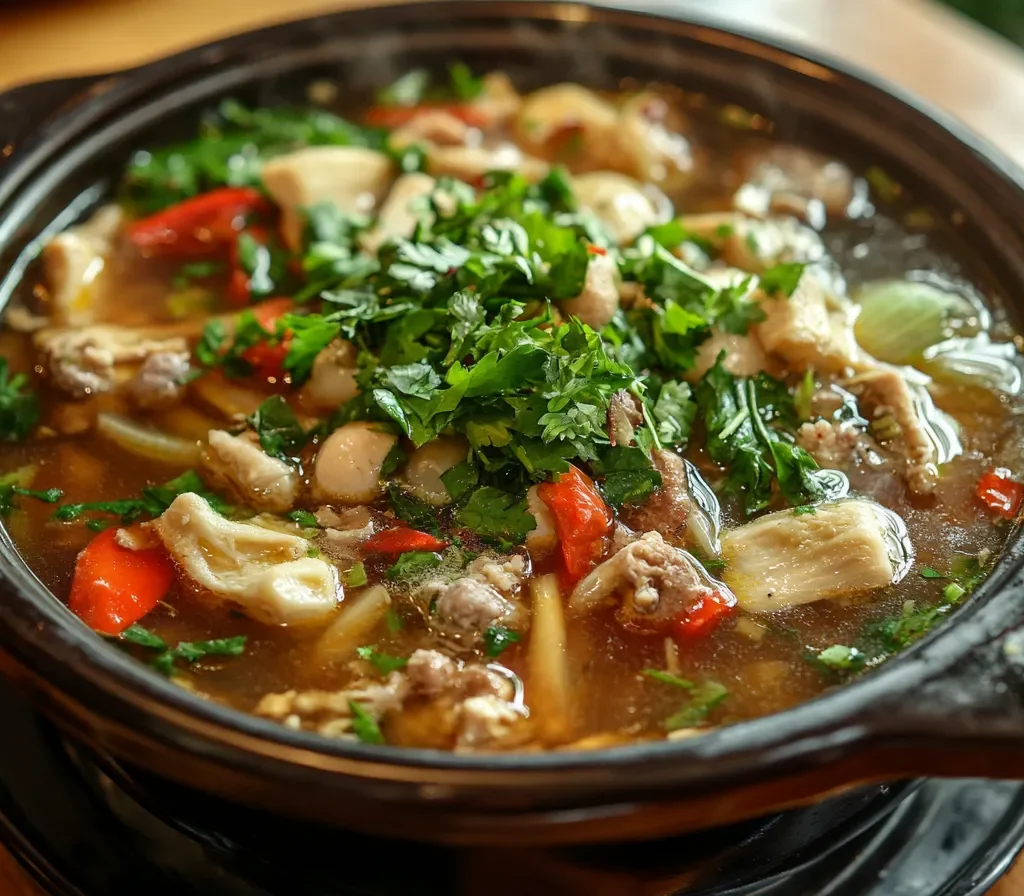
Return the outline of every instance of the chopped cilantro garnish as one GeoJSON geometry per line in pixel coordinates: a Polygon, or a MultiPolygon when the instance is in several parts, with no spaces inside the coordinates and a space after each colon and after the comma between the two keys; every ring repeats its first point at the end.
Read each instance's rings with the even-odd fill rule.
{"type": "Polygon", "coordinates": [[[760,286],[765,293],[771,296],[778,296],[791,297],[795,291],[806,268],[806,264],[797,262],[784,262],[771,267],[759,275],[760,286]]]}
{"type": "Polygon", "coordinates": [[[404,668],[408,663],[408,658],[394,656],[380,650],[374,645],[357,647],[357,655],[371,664],[380,674],[385,675],[404,668]]]}
{"type": "Polygon", "coordinates": [[[269,456],[290,462],[294,462],[302,448],[307,442],[309,435],[302,427],[293,411],[281,395],[274,395],[262,402],[257,410],[247,421],[257,434],[263,451],[269,456]]]}
{"type": "Polygon", "coordinates": [[[501,625],[492,625],[484,631],[484,651],[487,657],[496,658],[508,647],[522,639],[520,634],[501,625]]]}
{"type": "Polygon", "coordinates": [[[349,701],[349,708],[352,715],[352,731],[361,742],[372,744],[383,744],[385,740],[375,719],[365,708],[355,701],[349,701]]]}
{"type": "Polygon", "coordinates": [[[643,675],[656,681],[689,691],[695,688],[694,683],[690,681],[664,671],[652,668],[648,668],[641,671],[643,675]]]}
{"type": "Polygon", "coordinates": [[[186,664],[192,664],[206,657],[236,657],[244,652],[247,640],[246,636],[200,641],[182,641],[172,648],[161,637],[135,623],[119,635],[120,641],[154,651],[155,655],[148,660],[149,665],[168,677],[173,674],[175,663],[180,661],[186,664]]]}
{"type": "Polygon", "coordinates": [[[28,381],[26,374],[20,373],[11,376],[6,358],[0,357],[0,441],[21,441],[29,435],[39,420],[40,413],[38,397],[26,388],[28,381]]]}
{"type": "Polygon", "coordinates": [[[935,569],[930,567],[924,566],[919,569],[919,574],[922,578],[929,579],[943,579],[947,577],[935,569]]]}
{"type": "Polygon", "coordinates": [[[709,680],[693,688],[689,702],[683,709],[666,719],[664,727],[669,731],[698,726],[703,723],[707,716],[728,697],[729,692],[724,686],[717,682],[709,680]]]}
{"type": "Polygon", "coordinates": [[[364,563],[359,561],[341,574],[342,583],[348,587],[356,588],[364,586],[369,582],[364,563]]]}
{"type": "Polygon", "coordinates": [[[438,553],[426,551],[408,551],[401,554],[393,565],[386,572],[388,579],[412,579],[428,570],[436,568],[441,565],[442,557],[438,553]]]}
{"type": "Polygon", "coordinates": [[[869,658],[857,648],[837,644],[829,647],[814,655],[813,659],[816,664],[831,671],[856,671],[863,668],[869,658]]]}
{"type": "Polygon", "coordinates": [[[303,509],[298,509],[285,514],[286,518],[304,528],[318,528],[319,525],[315,514],[310,511],[303,509]]]}

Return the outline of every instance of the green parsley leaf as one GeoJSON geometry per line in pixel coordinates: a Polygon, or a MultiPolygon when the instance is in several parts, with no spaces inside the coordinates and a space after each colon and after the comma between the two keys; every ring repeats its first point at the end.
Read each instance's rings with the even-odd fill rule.
{"type": "Polygon", "coordinates": [[[456,62],[449,66],[449,77],[452,93],[457,100],[464,101],[470,101],[478,97],[484,91],[484,83],[482,79],[474,76],[468,66],[461,62],[456,62]]]}
{"type": "Polygon", "coordinates": [[[694,683],[664,671],[652,668],[647,668],[641,671],[643,675],[656,681],[689,691],[695,688],[694,683]]]}
{"type": "Polygon", "coordinates": [[[793,262],[782,262],[768,269],[758,276],[761,289],[768,295],[776,297],[780,296],[791,297],[795,291],[807,266],[805,263],[793,262]]]}
{"type": "Polygon", "coordinates": [[[341,579],[343,584],[347,587],[356,588],[364,586],[369,582],[364,563],[359,561],[347,570],[341,573],[341,579]]]}
{"type": "Polygon", "coordinates": [[[28,379],[26,375],[21,373],[10,376],[7,358],[0,357],[0,441],[14,442],[24,440],[31,433],[39,419],[40,413],[38,397],[32,392],[26,389],[28,379]]]}
{"type": "Polygon", "coordinates": [[[527,510],[527,503],[525,499],[490,486],[484,486],[473,491],[468,501],[457,509],[454,517],[456,525],[468,528],[484,538],[502,539],[517,544],[522,543],[528,533],[536,527],[536,520],[527,510]]]}
{"type": "Polygon", "coordinates": [[[707,716],[728,697],[729,693],[725,687],[717,682],[708,680],[692,690],[689,704],[681,710],[668,718],[663,725],[669,731],[698,726],[703,723],[707,716]]]}
{"type": "Polygon", "coordinates": [[[857,671],[864,667],[868,659],[866,655],[855,647],[836,644],[817,653],[813,658],[815,663],[831,671],[857,671]]]}
{"type": "Polygon", "coordinates": [[[415,106],[421,103],[430,84],[431,78],[429,71],[425,69],[412,69],[400,77],[390,85],[377,93],[376,100],[378,104],[386,106],[415,106]]]}
{"type": "Polygon", "coordinates": [[[439,531],[437,509],[434,507],[404,491],[395,484],[390,484],[387,489],[389,504],[397,518],[409,524],[412,528],[436,535],[439,531]]]}
{"type": "Polygon", "coordinates": [[[492,625],[484,631],[484,651],[487,657],[496,658],[507,648],[513,644],[520,641],[522,636],[517,632],[500,625],[492,625]]]}
{"type": "Polygon", "coordinates": [[[126,629],[120,634],[120,638],[124,641],[144,647],[161,651],[168,650],[166,642],[161,638],[139,624],[133,624],[126,629]]]}
{"type": "Polygon", "coordinates": [[[922,578],[929,579],[943,579],[947,577],[935,569],[930,567],[924,566],[919,569],[919,574],[922,578]]]}
{"type": "Polygon", "coordinates": [[[386,574],[389,579],[397,580],[402,579],[414,579],[426,571],[441,566],[442,558],[439,553],[424,551],[409,551],[399,555],[395,563],[388,569],[386,574]]]}
{"type": "Polygon", "coordinates": [[[308,510],[302,509],[298,509],[285,514],[286,518],[304,528],[318,528],[319,525],[315,514],[308,510]]]}
{"type": "Polygon", "coordinates": [[[247,421],[257,434],[263,451],[269,456],[293,463],[308,439],[308,435],[299,422],[294,412],[281,395],[273,395],[262,402],[257,410],[247,421]]]}
{"type": "Polygon", "coordinates": [[[408,663],[408,658],[394,656],[379,650],[376,645],[358,647],[356,652],[359,657],[371,663],[381,675],[386,675],[404,668],[408,663]]]}
{"type": "Polygon", "coordinates": [[[662,485],[662,475],[653,467],[650,457],[639,447],[620,446],[605,448],[597,461],[592,464],[593,471],[600,481],[602,491],[609,504],[617,510],[623,506],[640,504],[662,485]]]}
{"type": "Polygon", "coordinates": [[[370,713],[356,701],[349,701],[349,708],[352,715],[352,731],[362,743],[377,744],[384,744],[385,740],[376,721],[370,713]]]}
{"type": "Polygon", "coordinates": [[[670,381],[663,384],[651,409],[651,414],[655,422],[658,439],[663,447],[684,447],[688,441],[697,412],[697,405],[692,396],[692,390],[685,381],[670,381]]]}

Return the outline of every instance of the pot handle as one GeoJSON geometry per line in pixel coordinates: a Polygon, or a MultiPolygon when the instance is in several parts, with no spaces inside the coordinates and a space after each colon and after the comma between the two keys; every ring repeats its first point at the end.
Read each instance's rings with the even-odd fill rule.
{"type": "Polygon", "coordinates": [[[4,123],[0,137],[0,172],[15,159],[30,134],[39,134],[51,119],[82,93],[103,80],[103,76],[92,75],[66,78],[30,83],[12,88],[0,95],[0,122],[4,123]]]}
{"type": "Polygon", "coordinates": [[[914,652],[896,660],[893,683],[861,717],[894,755],[903,755],[907,773],[946,776],[1024,779],[1024,576],[1020,556],[1007,558],[1009,570],[987,582],[973,600],[914,652]]]}

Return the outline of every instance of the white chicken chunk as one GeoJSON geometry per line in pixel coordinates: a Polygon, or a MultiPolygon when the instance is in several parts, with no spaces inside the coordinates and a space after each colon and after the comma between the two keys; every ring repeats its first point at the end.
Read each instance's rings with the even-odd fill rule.
{"type": "Polygon", "coordinates": [[[619,115],[616,108],[589,89],[576,84],[562,83],[539,89],[528,95],[521,103],[515,125],[518,143],[541,155],[550,149],[552,141],[563,138],[568,131],[581,135],[581,145],[587,146],[606,141],[614,134],[619,122],[619,115]]]}
{"type": "Polygon", "coordinates": [[[670,106],[663,98],[651,93],[642,93],[633,97],[622,106],[615,134],[619,158],[610,162],[609,167],[618,168],[645,182],[668,183],[677,188],[684,184],[693,170],[693,158],[689,141],[680,133],[669,126],[670,106]]]}
{"type": "Polygon", "coordinates": [[[411,237],[421,214],[418,207],[424,199],[430,195],[436,183],[435,179],[423,173],[411,172],[398,178],[380,209],[377,220],[373,228],[360,236],[360,246],[366,252],[375,256],[382,245],[390,239],[411,237]]]}
{"type": "Polygon", "coordinates": [[[345,505],[368,504],[384,493],[384,486],[381,473],[385,459],[398,440],[394,434],[384,430],[377,424],[366,422],[345,424],[330,435],[320,447],[317,453],[312,479],[315,495],[327,502],[345,505]]]}
{"type": "Polygon", "coordinates": [[[451,497],[441,477],[446,472],[467,459],[469,451],[469,443],[460,437],[439,437],[416,449],[409,458],[401,473],[401,480],[408,490],[419,499],[436,506],[441,506],[450,503],[451,497]]]}
{"type": "Polygon", "coordinates": [[[370,215],[387,192],[394,174],[394,164],[385,154],[360,147],[323,146],[305,148],[270,160],[263,165],[261,171],[262,182],[273,200],[282,210],[282,233],[289,248],[296,252],[301,249],[307,209],[318,204],[333,204],[344,213],[370,215]]]}
{"type": "Polygon", "coordinates": [[[573,315],[592,328],[599,331],[611,321],[619,307],[621,279],[617,264],[613,258],[599,254],[590,256],[583,289],[579,296],[558,302],[558,306],[564,314],[573,315]]]}
{"type": "Polygon", "coordinates": [[[264,453],[254,433],[233,434],[217,429],[208,433],[208,449],[204,457],[205,467],[215,484],[230,491],[243,506],[273,513],[283,513],[292,509],[297,499],[300,486],[299,474],[294,466],[264,453]]]}
{"type": "Polygon", "coordinates": [[[453,177],[469,183],[478,183],[489,171],[514,171],[533,183],[543,178],[547,173],[549,167],[546,162],[524,153],[514,144],[505,142],[491,146],[478,145],[454,146],[430,145],[427,149],[427,170],[435,177],[453,177]]]}
{"type": "Polygon", "coordinates": [[[901,449],[905,462],[904,474],[911,491],[918,494],[931,494],[939,482],[939,465],[947,462],[963,451],[953,422],[936,408],[925,386],[930,380],[915,371],[903,370],[876,362],[870,369],[865,370],[849,381],[849,388],[858,396],[861,407],[867,410],[874,421],[890,418],[895,425],[893,443],[901,449]],[[921,378],[923,382],[911,383],[908,374],[921,378]]]}
{"type": "Polygon", "coordinates": [[[856,342],[853,331],[854,311],[847,303],[835,296],[829,295],[819,279],[810,272],[805,271],[792,295],[763,296],[759,302],[766,318],[752,329],[766,351],[779,357],[794,370],[814,370],[827,373],[838,373],[862,366],[867,360],[856,342]]]}
{"type": "Polygon", "coordinates": [[[230,604],[252,618],[267,625],[295,625],[325,621],[337,608],[342,592],[335,569],[323,560],[307,556],[309,542],[304,538],[246,523],[230,521],[216,513],[202,497],[192,493],[179,495],[161,516],[146,525],[156,532],[179,569],[198,589],[200,597],[230,604]]]}
{"type": "Polygon", "coordinates": [[[724,579],[745,611],[756,613],[770,612],[824,599],[846,597],[882,588],[899,579],[906,571],[909,548],[904,524],[897,515],[868,500],[846,500],[817,506],[811,512],[778,511],[723,533],[722,540],[726,568],[724,579]]]}
{"type": "Polygon", "coordinates": [[[740,172],[746,182],[736,196],[737,207],[751,214],[794,214],[822,225],[826,214],[842,214],[854,199],[854,179],[852,171],[844,164],[802,148],[786,144],[775,144],[767,148],[745,154],[740,163],[740,172]],[[820,216],[813,213],[813,203],[818,203],[822,212],[820,216]]]}
{"type": "Polygon", "coordinates": [[[98,281],[113,247],[114,241],[124,217],[122,207],[112,204],[99,209],[85,222],[70,228],[55,237],[47,244],[42,253],[45,278],[52,304],[51,318],[57,325],[81,327],[90,324],[94,321],[98,281]]]}
{"type": "Polygon", "coordinates": [[[841,469],[847,465],[857,450],[860,438],[856,424],[851,421],[833,421],[820,419],[813,422],[806,422],[801,425],[796,434],[797,445],[807,451],[822,468],[841,469]]]}
{"type": "Polygon", "coordinates": [[[117,365],[143,362],[148,356],[160,353],[187,354],[188,346],[185,338],[147,339],[131,328],[108,325],[97,325],[76,329],[44,330],[35,335],[36,344],[45,355],[54,384],[59,388],[77,398],[109,391],[116,385],[117,365]]]}
{"type": "Polygon", "coordinates": [[[304,403],[318,410],[333,411],[356,396],[359,390],[356,378],[358,372],[357,363],[357,352],[355,346],[346,340],[336,339],[318,353],[314,361],[309,379],[302,389],[302,399],[304,403]]]}
{"type": "Polygon", "coordinates": [[[573,178],[573,187],[578,201],[582,209],[592,212],[600,221],[614,241],[623,244],[632,243],[644,230],[667,219],[671,214],[671,207],[663,197],[657,196],[658,202],[654,201],[637,181],[625,175],[613,172],[600,171],[579,175],[573,178]]]}
{"type": "Polygon", "coordinates": [[[569,610],[576,613],[591,612],[607,602],[618,600],[617,618],[625,628],[654,634],[663,631],[686,610],[717,595],[728,598],[725,587],[710,578],[696,559],[685,551],[668,544],[659,532],[648,532],[622,548],[578,583],[570,596],[569,610]]]}

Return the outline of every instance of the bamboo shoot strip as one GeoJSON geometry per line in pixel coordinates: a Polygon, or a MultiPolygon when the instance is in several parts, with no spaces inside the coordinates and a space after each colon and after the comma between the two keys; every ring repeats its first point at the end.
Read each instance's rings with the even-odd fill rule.
{"type": "Polygon", "coordinates": [[[556,576],[550,573],[532,582],[532,638],[529,655],[529,675],[528,696],[532,715],[541,739],[548,744],[563,743],[572,737],[572,726],[569,675],[566,646],[566,633],[562,600],[556,576]]]}

